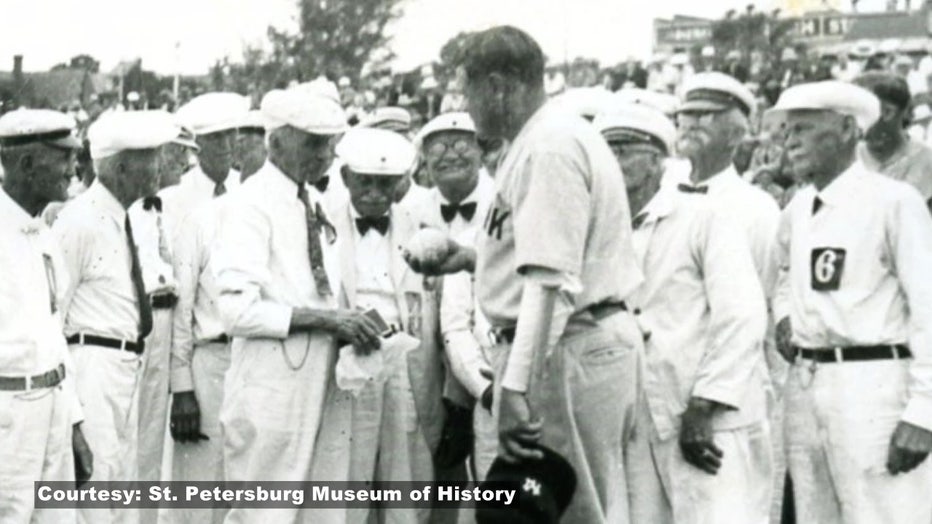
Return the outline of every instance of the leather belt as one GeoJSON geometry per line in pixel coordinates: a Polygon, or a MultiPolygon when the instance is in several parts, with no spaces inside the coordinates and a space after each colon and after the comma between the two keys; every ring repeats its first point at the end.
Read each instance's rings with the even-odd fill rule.
{"type": "Polygon", "coordinates": [[[800,358],[820,363],[837,363],[851,361],[860,361],[894,359],[906,359],[912,357],[911,350],[904,344],[897,344],[893,345],[854,346],[846,347],[808,348],[795,347],[800,358]]]}
{"type": "MultiPolygon", "coordinates": [[[[619,312],[628,311],[627,304],[623,301],[618,302],[603,302],[589,306],[585,311],[591,314],[597,322],[619,312]]],[[[502,343],[512,344],[515,336],[516,330],[515,326],[493,329],[490,333],[490,338],[494,345],[502,343]]]]}
{"type": "Polygon", "coordinates": [[[166,294],[154,295],[151,298],[151,304],[153,309],[170,309],[174,308],[178,301],[177,295],[170,293],[166,294]]]}
{"type": "Polygon", "coordinates": [[[0,376],[0,391],[28,391],[36,389],[52,388],[61,383],[65,377],[65,365],[60,363],[57,367],[42,374],[28,377],[12,377],[0,376]]]}
{"type": "Polygon", "coordinates": [[[225,344],[229,343],[231,339],[230,338],[227,334],[222,334],[219,336],[208,340],[207,343],[216,343],[225,344]]]}
{"type": "Polygon", "coordinates": [[[138,354],[143,353],[144,345],[134,342],[80,333],[68,337],[66,340],[68,344],[93,345],[114,349],[129,351],[138,354]]]}

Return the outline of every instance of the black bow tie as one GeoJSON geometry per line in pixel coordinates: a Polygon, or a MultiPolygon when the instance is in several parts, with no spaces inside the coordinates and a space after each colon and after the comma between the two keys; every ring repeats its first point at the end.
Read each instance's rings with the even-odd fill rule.
{"type": "Polygon", "coordinates": [[[459,204],[441,204],[440,208],[442,217],[445,222],[449,223],[453,221],[458,212],[466,221],[470,221],[474,217],[477,207],[477,202],[469,202],[471,203],[459,204]]]}
{"type": "Polygon", "coordinates": [[[677,186],[678,190],[685,193],[702,194],[708,194],[708,186],[694,186],[687,184],[682,184],[682,183],[677,186]]]}
{"type": "Polygon", "coordinates": [[[330,179],[330,176],[324,176],[312,185],[320,192],[324,193],[328,187],[330,179]]]}
{"type": "Polygon", "coordinates": [[[356,227],[360,235],[364,235],[371,229],[375,229],[379,234],[384,236],[387,232],[390,224],[390,219],[388,215],[384,215],[380,217],[361,217],[355,219],[356,227]]]}
{"type": "Polygon", "coordinates": [[[156,196],[151,196],[143,198],[143,209],[148,211],[154,208],[159,212],[163,211],[162,210],[162,202],[160,197],[156,196]]]}

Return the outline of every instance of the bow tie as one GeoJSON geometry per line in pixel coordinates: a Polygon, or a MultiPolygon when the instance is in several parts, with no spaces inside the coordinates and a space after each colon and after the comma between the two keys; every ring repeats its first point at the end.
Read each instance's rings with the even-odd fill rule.
{"type": "Polygon", "coordinates": [[[379,234],[384,236],[388,231],[390,220],[388,215],[384,215],[379,217],[361,217],[355,219],[356,227],[360,235],[364,235],[371,229],[375,229],[379,234]]]}
{"type": "Polygon", "coordinates": [[[143,199],[143,209],[147,211],[154,209],[161,213],[162,210],[162,202],[160,197],[156,196],[148,196],[143,199]]]}
{"type": "Polygon", "coordinates": [[[459,204],[441,204],[440,209],[443,220],[448,223],[453,221],[458,212],[466,221],[470,221],[474,217],[477,207],[477,202],[469,202],[471,203],[459,204]]]}
{"type": "Polygon", "coordinates": [[[330,178],[329,176],[324,176],[315,183],[313,185],[319,192],[324,193],[327,189],[329,184],[330,178]]]}
{"type": "Polygon", "coordinates": [[[702,194],[708,194],[708,186],[694,186],[687,184],[682,184],[682,183],[677,186],[678,190],[685,193],[702,194]]]}

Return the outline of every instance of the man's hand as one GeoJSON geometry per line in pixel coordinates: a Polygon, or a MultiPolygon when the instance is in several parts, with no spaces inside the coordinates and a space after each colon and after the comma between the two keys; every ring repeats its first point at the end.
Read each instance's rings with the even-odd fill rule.
{"type": "Polygon", "coordinates": [[[791,363],[794,361],[796,354],[791,342],[792,334],[792,329],[791,322],[789,317],[785,317],[777,323],[775,331],[775,338],[776,346],[778,351],[784,359],[791,363]]]}
{"type": "Polygon", "coordinates": [[[429,276],[438,276],[449,274],[457,273],[462,271],[473,272],[475,267],[476,253],[474,249],[459,244],[450,239],[447,239],[448,245],[446,257],[441,260],[424,261],[419,260],[406,250],[402,252],[403,258],[414,271],[429,276]]]}
{"type": "Polygon", "coordinates": [[[380,348],[380,331],[376,323],[361,311],[338,310],[333,312],[328,324],[329,329],[336,337],[353,345],[357,355],[368,355],[380,348]]]}
{"type": "Polygon", "coordinates": [[[887,463],[887,469],[892,475],[909,472],[923,462],[932,449],[932,432],[906,422],[901,421],[896,428],[890,442],[887,463]]]}
{"type": "Polygon", "coordinates": [[[542,452],[534,447],[541,435],[542,421],[531,419],[530,408],[525,393],[518,392],[502,388],[498,428],[499,432],[499,454],[505,461],[513,463],[525,460],[539,460],[543,458],[542,452]]]}
{"type": "Polygon", "coordinates": [[[715,444],[711,421],[719,405],[712,401],[692,397],[686,410],[682,416],[679,443],[685,460],[696,467],[710,474],[715,475],[720,467],[723,453],[715,444]]]}
{"type": "Polygon", "coordinates": [[[81,427],[81,423],[73,424],[72,447],[73,451],[76,485],[79,488],[89,481],[93,473],[93,454],[83,435],[81,427]]]}
{"type": "Polygon", "coordinates": [[[181,442],[197,442],[201,437],[199,404],[193,391],[173,392],[170,422],[170,432],[174,440],[181,442]]]}

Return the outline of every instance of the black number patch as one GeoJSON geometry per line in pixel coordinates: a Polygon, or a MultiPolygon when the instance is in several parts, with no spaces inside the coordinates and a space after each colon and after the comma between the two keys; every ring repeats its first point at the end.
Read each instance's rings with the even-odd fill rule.
{"type": "Polygon", "coordinates": [[[813,248],[811,256],[811,288],[817,291],[834,291],[839,289],[840,282],[843,274],[846,254],[846,250],[839,248],[813,248]]]}

